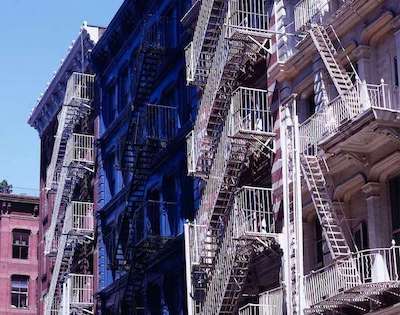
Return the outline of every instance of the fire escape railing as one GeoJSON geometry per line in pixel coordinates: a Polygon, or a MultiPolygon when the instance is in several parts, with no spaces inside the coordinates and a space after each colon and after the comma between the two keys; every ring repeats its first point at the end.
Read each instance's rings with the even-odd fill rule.
{"type": "Polygon", "coordinates": [[[83,176],[87,170],[92,171],[95,163],[94,156],[94,137],[92,136],[80,134],[72,134],[67,142],[65,154],[63,161],[63,165],[57,186],[56,195],[49,228],[46,233],[45,254],[50,254],[51,249],[56,227],[60,220],[62,221],[64,216],[63,209],[65,205],[65,199],[69,199],[73,186],[72,182],[78,178],[78,176],[83,176]]]}
{"type": "Polygon", "coordinates": [[[64,154],[63,146],[72,133],[74,128],[79,121],[89,113],[91,109],[91,104],[94,94],[94,84],[95,76],[88,74],[74,72],[68,80],[64,99],[64,103],[58,116],[58,126],[54,144],[50,163],[47,169],[46,182],[47,189],[52,189],[57,178],[56,178],[62,167],[62,163],[64,154]]]}
{"type": "Polygon", "coordinates": [[[342,125],[354,119],[371,108],[393,111],[399,111],[400,107],[398,90],[382,82],[380,85],[366,84],[359,81],[354,87],[346,93],[338,96],[334,99],[326,106],[314,114],[300,125],[301,152],[306,152],[311,149],[315,149],[317,143],[332,136],[338,129],[342,125]]]}
{"type": "MultiPolygon", "coordinates": [[[[56,239],[58,240],[56,247],[57,252],[49,288],[45,301],[45,315],[51,314],[57,311],[62,311],[62,314],[71,314],[67,311],[66,304],[71,305],[75,304],[69,299],[65,300],[65,287],[67,279],[78,279],[89,278],[93,276],[89,275],[68,275],[69,266],[62,268],[62,264],[70,264],[70,257],[73,257],[73,251],[77,242],[83,242],[92,241],[94,236],[94,228],[93,203],[72,201],[67,207],[61,230],[57,235],[56,239]],[[60,292],[63,285],[64,291],[63,296],[57,296],[56,292],[60,292]],[[70,252],[65,258],[65,250],[68,245],[70,252]]],[[[90,309],[93,305],[93,300],[91,303],[87,303],[86,307],[90,309]]],[[[73,297],[69,293],[68,298],[73,297]]],[[[78,282],[73,280],[74,285],[78,282]]]]}
{"type": "Polygon", "coordinates": [[[400,246],[393,246],[389,248],[368,249],[357,252],[347,259],[334,262],[330,265],[306,275],[304,280],[305,286],[306,301],[309,307],[315,306],[320,303],[340,295],[352,294],[352,289],[357,288],[360,293],[360,298],[371,296],[381,293],[390,288],[390,284],[395,284],[400,285],[400,246]],[[367,286],[375,286],[374,290],[368,290],[367,286]]]}

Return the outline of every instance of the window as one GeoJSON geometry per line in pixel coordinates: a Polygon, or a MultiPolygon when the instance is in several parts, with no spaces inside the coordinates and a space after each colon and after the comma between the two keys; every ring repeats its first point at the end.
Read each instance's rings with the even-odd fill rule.
{"type": "Polygon", "coordinates": [[[27,308],[28,306],[28,290],[29,278],[28,276],[14,275],[11,278],[11,306],[17,308],[27,308]]]}
{"type": "Polygon", "coordinates": [[[392,228],[392,233],[393,237],[392,237],[396,242],[397,244],[400,240],[400,177],[396,177],[390,181],[390,196],[391,206],[392,228]]]}
{"type": "Polygon", "coordinates": [[[316,254],[317,254],[316,258],[316,262],[318,267],[322,267],[323,265],[324,256],[323,245],[324,245],[323,234],[322,228],[317,218],[315,221],[315,226],[316,246],[316,254]]]}
{"type": "Polygon", "coordinates": [[[26,230],[20,230],[16,229],[12,231],[13,235],[12,254],[12,258],[21,259],[28,259],[29,245],[29,241],[30,231],[26,230]]]}
{"type": "Polygon", "coordinates": [[[122,72],[120,76],[119,83],[119,93],[118,112],[121,112],[125,107],[128,103],[129,93],[129,86],[130,88],[129,81],[129,73],[128,68],[125,68],[122,72]]]}
{"type": "Polygon", "coordinates": [[[395,56],[393,60],[394,72],[394,76],[395,86],[399,87],[399,78],[398,67],[398,63],[397,56],[395,56]]]}
{"type": "Polygon", "coordinates": [[[117,85],[114,83],[109,86],[105,91],[105,106],[104,110],[105,118],[105,122],[106,126],[107,126],[113,122],[116,116],[117,108],[117,100],[118,96],[117,91],[117,85]]]}
{"type": "Polygon", "coordinates": [[[356,245],[358,250],[363,250],[368,248],[368,234],[367,225],[365,221],[361,221],[356,227],[353,232],[355,245],[356,245]]]}

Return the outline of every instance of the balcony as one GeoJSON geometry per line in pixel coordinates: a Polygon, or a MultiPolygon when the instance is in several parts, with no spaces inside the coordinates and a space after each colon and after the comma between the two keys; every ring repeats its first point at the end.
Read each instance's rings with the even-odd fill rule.
{"type": "Polygon", "coordinates": [[[69,165],[72,163],[85,164],[93,165],[95,163],[94,154],[94,137],[89,135],[79,134],[73,134],[70,138],[67,143],[66,152],[66,164],[69,165]]]}
{"type": "Polygon", "coordinates": [[[377,301],[379,296],[390,292],[391,289],[400,288],[400,246],[392,246],[391,248],[371,249],[361,251],[354,254],[346,260],[337,261],[326,267],[311,273],[304,278],[306,304],[308,305],[308,313],[317,312],[324,315],[323,311],[334,310],[340,308],[351,307],[354,303],[354,309],[363,310],[366,314],[371,299],[377,301]]]}
{"type": "Polygon", "coordinates": [[[178,114],[176,107],[160,105],[152,104],[147,104],[146,109],[146,116],[144,120],[146,125],[147,138],[150,139],[162,142],[168,142],[172,140],[176,135],[179,128],[178,114]]]}
{"type": "Polygon", "coordinates": [[[257,187],[243,186],[235,195],[234,204],[236,213],[235,220],[238,221],[236,225],[240,229],[237,236],[240,238],[245,238],[260,237],[270,235],[275,238],[275,222],[272,207],[272,190],[268,188],[261,188],[257,187]]]}
{"type": "Polygon", "coordinates": [[[253,304],[251,303],[244,306],[239,309],[239,315],[260,315],[258,314],[267,315],[283,315],[283,288],[277,288],[260,294],[259,299],[259,304],[253,304]]]}
{"type": "Polygon", "coordinates": [[[75,72],[74,71],[68,80],[64,100],[64,104],[73,106],[77,106],[78,104],[83,103],[89,104],[94,98],[94,86],[95,76],[93,75],[75,72]]]}
{"type": "Polygon", "coordinates": [[[62,312],[64,314],[75,314],[73,310],[80,310],[84,313],[93,314],[94,299],[93,294],[93,275],[74,274],[70,274],[66,280],[63,285],[62,312]]]}
{"type": "Polygon", "coordinates": [[[318,23],[318,24],[327,22],[328,18],[332,16],[340,7],[347,3],[350,3],[354,1],[346,0],[337,1],[335,0],[301,0],[296,4],[294,12],[295,18],[295,32],[303,31],[312,23],[318,23]]]}
{"type": "Polygon", "coordinates": [[[269,18],[267,1],[263,0],[230,0],[228,3],[228,38],[235,39],[243,39],[247,35],[265,37],[270,35],[269,26],[269,18]]]}
{"type": "Polygon", "coordinates": [[[239,87],[233,94],[231,100],[231,105],[228,118],[230,127],[229,134],[232,137],[251,139],[273,136],[273,119],[268,102],[268,92],[269,91],[243,87],[239,87]]]}
{"type": "Polygon", "coordinates": [[[374,116],[377,116],[379,112],[386,112],[388,115],[395,114],[394,119],[388,118],[395,122],[400,110],[400,96],[398,88],[393,87],[386,84],[382,81],[380,85],[367,84],[359,82],[350,90],[346,93],[335,98],[321,110],[314,114],[300,125],[300,140],[301,152],[315,151],[317,144],[331,138],[339,133],[343,133],[343,128],[348,128],[356,121],[369,111],[373,112],[374,116]]]}
{"type": "Polygon", "coordinates": [[[200,53],[199,60],[195,64],[193,46],[192,42],[185,47],[186,76],[187,84],[196,84],[202,86],[206,84],[207,80],[210,70],[212,62],[211,54],[205,53],[200,53]]]}
{"type": "Polygon", "coordinates": [[[175,202],[153,201],[146,201],[140,208],[136,210],[134,222],[135,230],[135,244],[138,246],[155,242],[157,246],[162,245],[162,241],[165,241],[176,236],[180,233],[181,225],[177,216],[176,210],[177,206],[175,202]]]}
{"type": "Polygon", "coordinates": [[[77,235],[93,235],[94,231],[94,222],[93,203],[72,201],[68,206],[65,221],[68,226],[66,230],[70,233],[77,235]]]}

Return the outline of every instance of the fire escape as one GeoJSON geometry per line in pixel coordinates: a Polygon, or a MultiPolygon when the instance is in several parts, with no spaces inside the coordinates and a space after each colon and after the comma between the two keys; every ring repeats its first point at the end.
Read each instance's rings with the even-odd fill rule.
{"type": "Polygon", "coordinates": [[[142,31],[142,41],[136,60],[136,73],[130,115],[128,132],[121,145],[120,162],[127,188],[125,209],[121,214],[116,225],[116,243],[112,250],[112,269],[126,279],[120,304],[120,313],[125,314],[135,314],[143,310],[143,302],[140,298],[144,273],[151,259],[163,246],[170,236],[160,220],[175,204],[170,202],[154,200],[146,200],[145,191],[146,181],[151,173],[154,160],[156,156],[175,136],[179,127],[177,111],[175,106],[149,103],[149,98],[163,63],[166,46],[165,37],[165,19],[161,18],[155,22],[150,20],[144,24],[142,31]]]}
{"type": "Polygon", "coordinates": [[[325,176],[330,172],[323,161],[323,151],[319,145],[321,141],[334,135],[339,126],[354,119],[367,108],[390,108],[390,99],[384,84],[377,86],[368,85],[359,81],[355,72],[356,82],[353,82],[338,58],[339,54],[331,38],[332,35],[336,36],[336,40],[340,43],[333,28],[324,25],[324,18],[319,7],[308,0],[302,0],[295,7],[295,28],[308,33],[329,74],[331,80],[337,90],[338,96],[300,125],[299,130],[301,140],[299,149],[302,173],[308,188],[332,258],[333,262],[329,265],[304,277],[304,284],[306,308],[305,314],[351,313],[356,312],[361,314],[369,312],[370,305],[381,306],[384,295],[397,295],[400,285],[398,271],[399,248],[394,245],[390,248],[372,249],[356,252],[345,232],[348,228],[341,218],[345,217],[334,208],[327,186],[325,176]]]}
{"type": "Polygon", "coordinates": [[[58,116],[58,126],[53,149],[51,161],[47,170],[47,177],[46,186],[49,193],[55,194],[52,214],[50,224],[45,236],[45,254],[55,259],[50,285],[45,301],[45,314],[93,314],[93,275],[72,273],[74,255],[77,248],[93,242],[94,236],[93,203],[76,200],[72,200],[74,190],[79,181],[94,171],[94,139],[92,135],[73,133],[77,125],[89,115],[94,94],[94,76],[81,73],[73,73],[68,81],[63,106],[58,116]]]}
{"type": "MultiPolygon", "coordinates": [[[[271,150],[271,141],[274,135],[272,131],[272,118],[269,107],[267,91],[248,87],[237,86],[239,74],[245,72],[246,66],[255,62],[263,54],[270,52],[269,16],[266,1],[258,0],[238,0],[234,1],[202,1],[193,41],[186,49],[187,77],[188,81],[204,88],[193,132],[187,137],[188,173],[204,178],[205,184],[200,206],[194,222],[185,224],[185,241],[188,314],[232,314],[238,311],[238,304],[248,272],[249,264],[253,257],[271,246],[277,237],[272,211],[271,190],[263,187],[239,186],[238,180],[244,168],[245,161],[255,152],[262,149],[271,150]]],[[[255,307],[249,305],[244,314],[255,307]]],[[[280,314],[281,308],[272,314],[280,314]]]]}

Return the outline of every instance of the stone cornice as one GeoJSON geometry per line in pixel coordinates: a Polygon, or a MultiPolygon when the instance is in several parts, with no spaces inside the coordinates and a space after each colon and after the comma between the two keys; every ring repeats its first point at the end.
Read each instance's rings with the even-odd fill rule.
{"type": "Polygon", "coordinates": [[[85,58],[85,63],[84,68],[89,67],[89,61],[87,57],[89,56],[91,50],[97,42],[102,30],[100,27],[88,26],[84,25],[74,43],[70,49],[66,57],[61,64],[40,100],[33,110],[28,120],[28,124],[35,128],[41,137],[44,131],[54,119],[59,110],[62,105],[65,91],[66,83],[70,75],[73,71],[77,71],[81,69],[81,55],[82,38],[85,58]]]}
{"type": "MultiPolygon", "coordinates": [[[[356,1],[349,1],[349,4],[344,4],[329,20],[326,24],[332,25],[339,37],[348,33],[365,17],[372,12],[384,2],[384,0],[358,0],[356,1]]],[[[285,62],[279,63],[273,66],[269,72],[270,76],[276,77],[278,81],[291,80],[313,61],[313,57],[316,52],[310,36],[306,36],[303,40],[298,43],[296,47],[296,52],[285,62]]],[[[392,23],[389,23],[394,16],[390,16],[390,12],[386,12],[368,26],[372,35],[379,35],[379,37],[374,37],[375,40],[393,29],[392,23]],[[385,20],[388,26],[382,28],[382,24],[385,20]]],[[[357,43],[351,41],[345,47],[346,53],[342,52],[339,53],[338,60],[345,61],[346,55],[351,55],[352,51],[357,47],[357,43]]]]}

